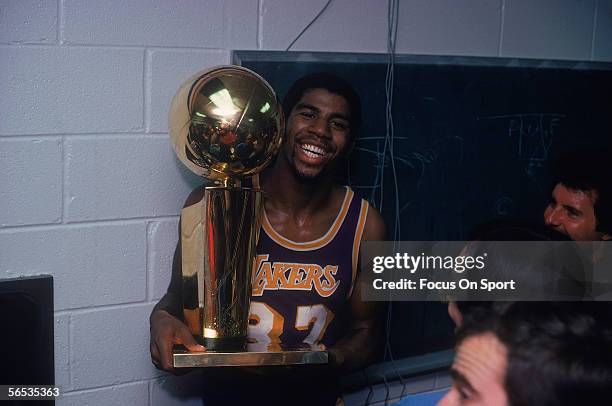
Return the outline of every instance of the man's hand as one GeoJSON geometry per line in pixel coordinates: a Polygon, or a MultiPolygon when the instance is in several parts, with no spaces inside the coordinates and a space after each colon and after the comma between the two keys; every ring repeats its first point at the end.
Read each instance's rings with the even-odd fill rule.
{"type": "Polygon", "coordinates": [[[345,357],[344,353],[341,348],[335,347],[328,348],[323,344],[319,344],[319,349],[328,351],[328,365],[334,368],[343,368],[345,361],[345,357]]]}
{"type": "Polygon", "coordinates": [[[164,310],[158,310],[153,312],[150,318],[150,351],[153,364],[159,369],[172,373],[176,373],[173,363],[172,349],[174,344],[183,344],[189,351],[200,352],[207,350],[204,346],[198,344],[185,324],[164,310]]]}

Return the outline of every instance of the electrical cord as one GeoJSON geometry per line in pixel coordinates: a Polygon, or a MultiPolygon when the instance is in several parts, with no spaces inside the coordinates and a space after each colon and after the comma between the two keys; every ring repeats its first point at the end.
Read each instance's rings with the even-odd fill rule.
{"type": "Polygon", "coordinates": [[[285,50],[285,51],[289,51],[290,49],[294,44],[308,29],[323,13],[328,7],[332,1],[333,0],[328,0],[326,4],[324,6],[317,14],[302,30],[294,39],[285,50]]]}

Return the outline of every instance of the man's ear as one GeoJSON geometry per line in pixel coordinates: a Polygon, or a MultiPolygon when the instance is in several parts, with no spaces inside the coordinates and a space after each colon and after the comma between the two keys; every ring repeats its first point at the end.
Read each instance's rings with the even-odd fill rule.
{"type": "Polygon", "coordinates": [[[601,240],[605,241],[609,241],[612,240],[612,234],[607,233],[603,233],[601,239],[601,240]]]}

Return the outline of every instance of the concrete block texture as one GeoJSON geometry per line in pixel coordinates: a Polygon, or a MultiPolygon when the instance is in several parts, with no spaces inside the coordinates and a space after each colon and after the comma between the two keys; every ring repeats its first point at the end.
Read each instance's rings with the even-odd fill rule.
{"type": "Polygon", "coordinates": [[[98,137],[68,137],[66,141],[67,157],[66,192],[66,217],[69,222],[110,219],[133,218],[155,216],[177,215],[186,198],[194,186],[191,182],[195,178],[174,155],[169,138],[165,136],[103,136],[98,137]]]}
{"type": "Polygon", "coordinates": [[[596,17],[594,31],[593,54],[593,59],[599,61],[612,62],[612,0],[598,0],[597,5],[596,17]]]}
{"type": "Polygon", "coordinates": [[[151,381],[151,391],[150,406],[202,406],[201,392],[202,388],[202,376],[201,371],[195,370],[186,375],[180,376],[174,376],[166,374],[164,376],[151,381]]]}
{"type": "MultiPolygon", "coordinates": [[[[291,50],[354,52],[384,52],[387,48],[387,2],[376,0],[335,0],[305,32],[296,43],[292,46],[291,50]]],[[[324,0],[313,0],[309,1],[295,0],[262,0],[261,36],[262,48],[270,50],[284,50],[315,17],[328,1],[324,0]]]]}
{"type": "Polygon", "coordinates": [[[589,60],[592,40],[595,0],[514,0],[505,2],[503,29],[501,48],[501,56],[549,59],[589,60]]]}
{"type": "Polygon", "coordinates": [[[12,229],[0,230],[0,277],[8,277],[44,274],[53,274],[54,281],[55,310],[60,310],[141,301],[145,299],[146,248],[145,223],[138,223],[59,227],[39,229],[34,228],[20,230],[12,229]]]}
{"type": "Polygon", "coordinates": [[[195,0],[181,1],[151,0],[124,2],[119,0],[112,0],[103,2],[92,0],[65,0],[63,10],[65,22],[63,40],[69,44],[152,46],[242,49],[256,49],[257,45],[258,2],[250,0],[213,0],[201,1],[195,0]]]}
{"type": "Polygon", "coordinates": [[[0,4],[0,43],[51,44],[57,42],[58,10],[58,0],[3,0],[0,4]]]}
{"type": "Polygon", "coordinates": [[[6,138],[0,138],[0,205],[0,227],[34,224],[60,223],[62,215],[62,142],[60,137],[44,138],[29,137],[24,139],[6,138]]]}
{"type": "Polygon", "coordinates": [[[169,285],[174,253],[179,236],[178,233],[178,217],[177,219],[160,221],[153,221],[148,224],[147,230],[148,276],[149,298],[157,302],[165,293],[169,285]]]}
{"type": "MultiPolygon", "coordinates": [[[[63,40],[68,44],[85,44],[188,47],[204,47],[219,48],[224,46],[223,0],[209,0],[205,1],[193,0],[176,1],[156,0],[129,1],[115,0],[100,1],[96,0],[65,0],[63,10],[65,23],[63,40]]],[[[255,18],[252,24],[257,24],[255,18]]]]}
{"type": "Polygon", "coordinates": [[[168,132],[168,112],[172,99],[182,83],[201,70],[220,65],[230,64],[230,52],[223,50],[165,50],[159,49],[150,51],[147,56],[149,60],[150,72],[148,79],[150,83],[150,89],[149,120],[146,124],[148,132],[168,132]]]}
{"type": "Polygon", "coordinates": [[[258,49],[258,24],[259,18],[258,13],[259,1],[245,0],[223,0],[224,30],[224,48],[229,49],[258,49]]]}
{"type": "Polygon", "coordinates": [[[501,22],[502,0],[413,0],[399,2],[396,53],[459,55],[497,56],[498,50],[501,22]]]}
{"type": "Polygon", "coordinates": [[[136,49],[113,49],[76,47],[52,47],[0,46],[0,135],[84,133],[139,131],[143,126],[143,65],[144,51],[136,49]]]}
{"type": "MultiPolygon", "coordinates": [[[[132,306],[95,310],[72,315],[73,332],[72,343],[72,360],[73,381],[75,390],[99,387],[149,379],[161,374],[153,365],[150,358],[149,343],[149,324],[148,320],[152,307],[151,303],[132,306]]],[[[123,401],[117,404],[131,404],[123,401]]]]}
{"type": "Polygon", "coordinates": [[[55,373],[55,385],[59,386],[63,391],[67,391],[71,389],[70,374],[70,349],[69,332],[70,316],[67,314],[55,317],[54,332],[54,351],[55,373]]]}
{"type": "Polygon", "coordinates": [[[56,406],[107,406],[128,405],[135,406],[148,404],[149,393],[147,382],[139,382],[109,387],[105,387],[75,392],[65,393],[60,398],[55,401],[56,406]]]}

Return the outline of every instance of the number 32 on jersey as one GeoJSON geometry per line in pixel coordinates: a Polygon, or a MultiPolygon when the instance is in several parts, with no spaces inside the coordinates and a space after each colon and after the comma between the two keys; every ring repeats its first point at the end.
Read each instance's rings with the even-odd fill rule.
{"type": "MultiPolygon", "coordinates": [[[[280,337],[284,330],[285,321],[283,316],[266,303],[260,302],[252,301],[250,307],[250,322],[248,328],[248,336],[250,342],[268,346],[268,350],[280,350],[280,337]]],[[[309,333],[303,342],[309,345],[318,345],[323,337],[328,326],[333,319],[334,315],[324,304],[314,304],[316,305],[297,306],[294,329],[304,331],[310,329],[309,333]]]]}

